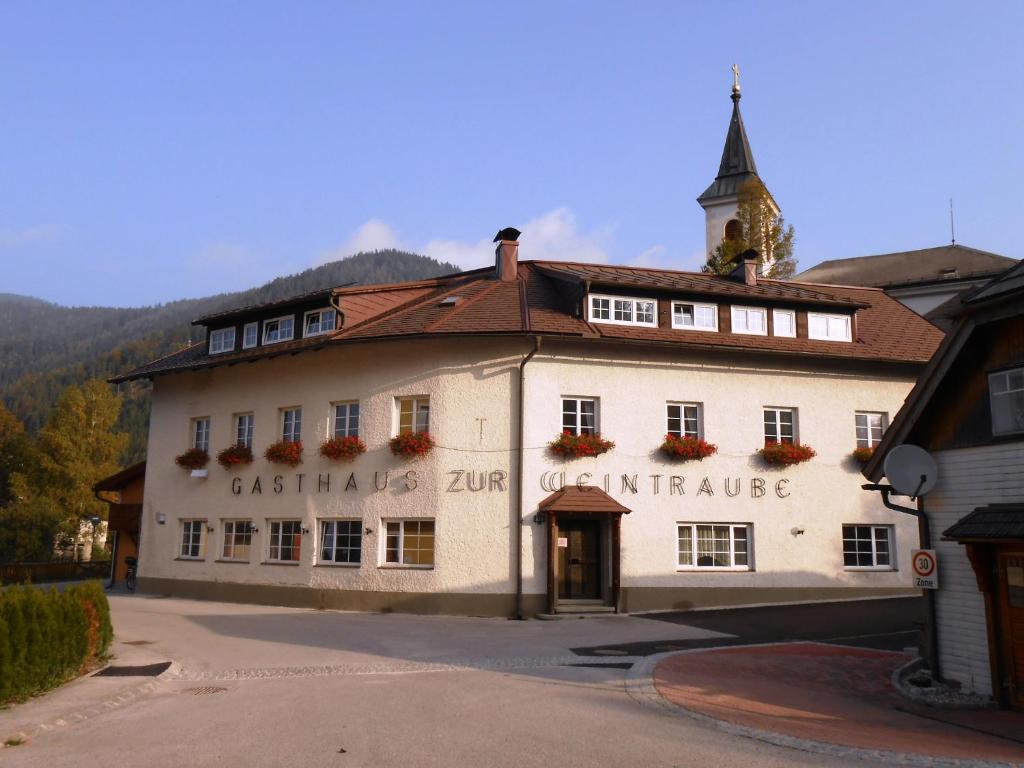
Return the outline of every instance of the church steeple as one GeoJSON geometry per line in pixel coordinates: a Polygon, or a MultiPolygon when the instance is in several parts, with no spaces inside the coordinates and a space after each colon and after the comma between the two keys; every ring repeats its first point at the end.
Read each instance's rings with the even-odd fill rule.
{"type": "Polygon", "coordinates": [[[732,114],[722,155],[718,174],[713,182],[698,199],[703,207],[707,207],[705,203],[721,198],[736,195],[739,186],[746,181],[757,176],[757,169],[741,115],[739,104],[741,97],[738,66],[733,65],[734,80],[731,96],[733,104],[732,114]]]}
{"type": "MultiPolygon", "coordinates": [[[[739,67],[734,64],[731,98],[733,104],[732,113],[717,175],[709,187],[696,199],[705,211],[706,225],[706,246],[708,254],[714,251],[724,238],[737,227],[738,194],[741,186],[748,181],[759,178],[740,110],[741,91],[739,81],[739,67]]],[[[779,212],[769,194],[770,204],[779,212]]]]}

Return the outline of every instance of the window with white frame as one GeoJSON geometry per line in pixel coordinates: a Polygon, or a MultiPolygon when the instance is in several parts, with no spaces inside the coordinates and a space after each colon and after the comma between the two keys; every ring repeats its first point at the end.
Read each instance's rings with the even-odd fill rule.
{"type": "Polygon", "coordinates": [[[209,451],[210,427],[210,417],[201,417],[192,420],[192,447],[207,452],[209,451]]]}
{"type": "Polygon", "coordinates": [[[989,388],[993,435],[1012,434],[1024,431],[1024,367],[989,374],[989,388]]]}
{"type": "Polygon", "coordinates": [[[301,442],[302,411],[301,407],[283,408],[281,412],[282,436],[283,442],[301,442]]]}
{"type": "Polygon", "coordinates": [[[851,331],[852,325],[851,316],[808,312],[808,335],[809,339],[850,342],[852,338],[851,331]]]}
{"type": "Polygon", "coordinates": [[[275,562],[299,562],[301,551],[302,527],[301,520],[278,520],[269,522],[270,532],[269,541],[268,560],[275,562]]]}
{"type": "Polygon", "coordinates": [[[731,311],[731,327],[733,333],[759,335],[767,335],[767,312],[764,308],[732,306],[731,311]]]}
{"type": "Polygon", "coordinates": [[[674,301],[672,305],[672,327],[678,329],[709,331],[718,331],[718,306],[714,304],[674,301]]]}
{"type": "Polygon", "coordinates": [[[223,522],[223,538],[222,559],[227,560],[245,562],[249,562],[254,528],[251,520],[229,520],[223,522]]]}
{"type": "Polygon", "coordinates": [[[335,438],[344,437],[357,437],[359,434],[359,420],[360,408],[358,402],[348,402],[346,403],[336,403],[333,407],[333,435],[335,438]]]}
{"type": "Polygon", "coordinates": [[[429,432],[430,416],[429,397],[406,397],[397,399],[398,417],[398,434],[403,434],[429,432]]]}
{"type": "Polygon", "coordinates": [[[677,535],[678,568],[683,569],[718,569],[749,570],[751,566],[751,540],[752,526],[745,524],[689,523],[680,523],[677,527],[677,535]]]}
{"type": "Polygon", "coordinates": [[[289,315],[265,321],[264,326],[263,343],[268,344],[292,340],[294,331],[294,317],[289,315]]]}
{"type": "Polygon", "coordinates": [[[562,432],[574,435],[593,435],[598,432],[597,421],[597,400],[588,398],[562,398],[562,432]]]}
{"type": "Polygon", "coordinates": [[[361,557],[362,524],[360,520],[322,520],[320,531],[321,535],[320,562],[351,565],[360,564],[361,557]]]}
{"type": "Polygon", "coordinates": [[[179,558],[186,559],[202,559],[204,555],[206,520],[193,519],[181,521],[181,536],[179,558]]]}
{"type": "Polygon", "coordinates": [[[678,437],[700,438],[700,416],[701,406],[697,403],[675,403],[669,402],[667,406],[667,434],[678,437]]]}
{"type": "Polygon", "coordinates": [[[434,566],[434,540],[435,524],[433,520],[386,521],[385,552],[384,563],[392,565],[421,566],[434,566]]]}
{"type": "Polygon", "coordinates": [[[334,309],[322,309],[308,312],[305,313],[304,326],[304,336],[312,336],[330,332],[335,330],[335,313],[334,309]]]}
{"type": "Polygon", "coordinates": [[[219,329],[210,332],[209,341],[209,354],[216,354],[230,352],[234,350],[235,342],[235,327],[219,329]]]}
{"type": "Polygon", "coordinates": [[[871,569],[890,570],[894,569],[892,558],[893,544],[893,527],[872,525],[842,525],[842,532],[844,567],[850,569],[871,569]]]}
{"type": "Polygon", "coordinates": [[[880,443],[887,424],[887,414],[878,412],[855,412],[856,448],[874,448],[880,443]]]}
{"type": "Polygon", "coordinates": [[[636,325],[651,327],[657,327],[657,301],[650,299],[590,295],[589,300],[589,321],[617,324],[636,325]]]}
{"type": "Polygon", "coordinates": [[[780,337],[796,337],[796,324],[795,311],[775,309],[773,312],[773,335],[780,337]]]}
{"type": "Polygon", "coordinates": [[[254,347],[258,345],[258,322],[251,322],[245,324],[243,328],[243,349],[246,349],[254,347]]]}
{"type": "Polygon", "coordinates": [[[246,447],[251,449],[253,444],[254,424],[254,413],[242,413],[235,416],[235,439],[236,445],[246,447]]]}
{"type": "Polygon", "coordinates": [[[795,419],[795,410],[784,408],[764,408],[764,439],[766,444],[775,443],[793,444],[796,440],[795,419]]]}

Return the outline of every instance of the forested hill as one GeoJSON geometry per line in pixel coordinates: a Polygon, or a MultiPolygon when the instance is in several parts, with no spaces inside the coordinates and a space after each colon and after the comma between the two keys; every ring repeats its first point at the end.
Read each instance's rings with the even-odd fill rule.
{"type": "MultiPolygon", "coordinates": [[[[203,330],[189,325],[196,317],[230,308],[273,301],[324,288],[350,283],[373,284],[425,278],[458,271],[455,266],[419,255],[392,249],[359,254],[272,281],[255,289],[138,308],[66,307],[25,296],[0,293],[0,394],[5,404],[34,434],[45,422],[63,387],[97,377],[105,378],[174,351],[199,338],[203,330]]],[[[148,383],[121,387],[125,396],[119,426],[131,434],[126,463],[144,458],[149,404],[148,383]]]]}

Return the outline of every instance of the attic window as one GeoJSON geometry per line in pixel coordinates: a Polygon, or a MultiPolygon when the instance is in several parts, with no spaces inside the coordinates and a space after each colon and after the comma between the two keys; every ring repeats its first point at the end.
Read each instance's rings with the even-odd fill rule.
{"type": "Polygon", "coordinates": [[[235,344],[235,327],[229,327],[211,331],[209,341],[209,354],[219,354],[233,351],[235,344]]]}
{"type": "Polygon", "coordinates": [[[589,321],[594,322],[627,325],[637,325],[651,327],[657,327],[656,301],[652,300],[610,296],[593,295],[589,296],[589,321]]]}
{"type": "Polygon", "coordinates": [[[458,296],[446,296],[439,304],[440,307],[454,307],[462,301],[462,297],[458,296]]]}
{"type": "Polygon", "coordinates": [[[940,277],[944,279],[956,279],[959,277],[958,270],[956,267],[943,268],[945,269],[940,270],[940,277]]]}
{"type": "Polygon", "coordinates": [[[293,337],[294,317],[290,315],[268,320],[264,322],[264,344],[268,344],[291,340],[293,337]]]}
{"type": "Polygon", "coordinates": [[[333,309],[322,309],[312,311],[305,313],[304,326],[304,336],[308,337],[323,334],[335,330],[335,313],[333,309]]]}
{"type": "Polygon", "coordinates": [[[852,341],[851,326],[851,317],[847,315],[838,315],[808,312],[808,337],[811,339],[848,342],[852,341]]]}

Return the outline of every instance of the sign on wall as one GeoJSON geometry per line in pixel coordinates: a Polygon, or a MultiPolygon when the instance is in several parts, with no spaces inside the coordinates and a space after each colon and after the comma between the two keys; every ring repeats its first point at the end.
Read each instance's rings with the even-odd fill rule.
{"type": "Polygon", "coordinates": [[[937,589],[937,559],[935,550],[913,550],[912,555],[912,567],[915,587],[927,589],[937,589]]]}

